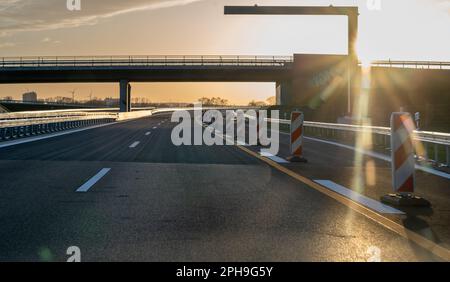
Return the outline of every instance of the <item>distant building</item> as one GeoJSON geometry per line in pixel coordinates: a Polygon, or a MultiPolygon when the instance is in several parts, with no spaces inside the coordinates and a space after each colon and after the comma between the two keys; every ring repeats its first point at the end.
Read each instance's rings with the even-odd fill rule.
{"type": "Polygon", "coordinates": [[[37,93],[33,91],[34,92],[28,92],[23,94],[23,102],[37,102],[37,93]]]}

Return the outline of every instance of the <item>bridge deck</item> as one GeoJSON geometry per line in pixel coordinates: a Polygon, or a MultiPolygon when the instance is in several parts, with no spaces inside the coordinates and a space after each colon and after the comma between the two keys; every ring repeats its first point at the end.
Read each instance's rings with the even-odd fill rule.
{"type": "MultiPolygon", "coordinates": [[[[75,56],[53,57],[5,57],[0,59],[0,83],[75,83],[104,82],[114,83],[123,80],[138,82],[273,82],[284,81],[292,79],[292,69],[294,65],[294,58],[290,56],[180,56],[75,56]]],[[[428,69],[450,69],[450,62],[423,62],[389,61],[375,61],[371,66],[428,69]]]]}
{"type": "MultiPolygon", "coordinates": [[[[177,67],[183,66],[190,67],[199,66],[197,67],[220,66],[243,67],[247,66],[252,67],[283,67],[290,66],[294,61],[293,56],[257,56],[243,55],[231,56],[229,55],[221,56],[169,55],[142,55],[138,56],[50,56],[28,57],[4,57],[0,59],[0,70],[12,68],[32,68],[95,67],[177,67]]],[[[438,61],[405,61],[379,60],[371,62],[371,66],[388,67],[415,68],[446,69],[450,69],[450,62],[438,61]]]]}

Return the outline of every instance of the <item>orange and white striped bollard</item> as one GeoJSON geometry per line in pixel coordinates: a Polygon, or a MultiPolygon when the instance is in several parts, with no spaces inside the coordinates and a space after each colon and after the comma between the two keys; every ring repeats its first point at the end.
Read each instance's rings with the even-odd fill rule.
{"type": "Polygon", "coordinates": [[[394,194],[387,195],[382,197],[382,201],[386,203],[402,206],[429,206],[430,203],[424,199],[414,195],[415,185],[415,163],[414,142],[413,140],[415,125],[410,113],[400,112],[398,113],[393,113],[391,117],[391,155],[392,185],[394,194]]]}
{"type": "Polygon", "coordinates": [[[304,133],[303,129],[304,123],[304,114],[299,111],[295,111],[291,113],[290,139],[290,143],[291,155],[287,160],[291,162],[302,162],[306,163],[307,161],[303,156],[303,137],[304,133]]]}

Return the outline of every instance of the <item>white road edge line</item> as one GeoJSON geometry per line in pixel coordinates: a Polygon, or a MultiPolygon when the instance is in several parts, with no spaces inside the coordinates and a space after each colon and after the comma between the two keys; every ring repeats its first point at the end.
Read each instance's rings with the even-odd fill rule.
{"type": "Polygon", "coordinates": [[[358,193],[354,191],[329,180],[315,180],[313,181],[333,191],[362,205],[373,210],[377,211],[378,213],[389,214],[399,214],[403,216],[404,212],[389,206],[382,204],[382,203],[367,197],[358,193]]]}
{"type": "Polygon", "coordinates": [[[148,136],[152,133],[150,132],[146,132],[145,135],[148,136]]]}
{"type": "Polygon", "coordinates": [[[76,192],[83,193],[87,192],[91,187],[92,187],[102,178],[112,169],[109,168],[103,168],[103,169],[90,179],[84,184],[76,190],[76,192]]]}
{"type": "Polygon", "coordinates": [[[129,147],[130,148],[136,148],[140,143],[140,141],[136,141],[132,143],[129,147]]]}
{"type": "Polygon", "coordinates": [[[260,155],[264,157],[266,157],[276,162],[281,164],[285,164],[290,163],[290,162],[280,157],[274,155],[267,152],[264,152],[260,151],[260,155]]]}

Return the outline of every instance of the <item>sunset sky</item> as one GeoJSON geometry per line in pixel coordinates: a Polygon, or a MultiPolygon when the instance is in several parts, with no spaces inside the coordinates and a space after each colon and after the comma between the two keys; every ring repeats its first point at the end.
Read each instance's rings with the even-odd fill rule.
{"type": "MultiPolygon", "coordinates": [[[[0,0],[0,56],[10,56],[117,55],[290,55],[296,53],[345,54],[347,50],[346,21],[344,17],[294,16],[223,16],[223,5],[326,5],[356,5],[360,6],[359,53],[362,60],[381,59],[450,61],[450,0],[381,0],[381,10],[369,10],[366,0],[331,1],[273,0],[165,0],[81,0],[82,11],[67,11],[66,0],[0,0]]],[[[263,100],[275,95],[274,83],[167,83],[163,84],[133,84],[133,97],[146,97],[155,102],[192,102],[203,96],[221,96],[236,104],[245,104],[252,100],[263,100]]],[[[72,96],[68,92],[76,88],[76,98],[86,100],[91,92],[98,97],[118,97],[118,84],[51,84],[17,85],[0,85],[0,97],[9,96],[19,99],[24,91],[36,90],[40,98],[55,96],[72,96]]]]}

